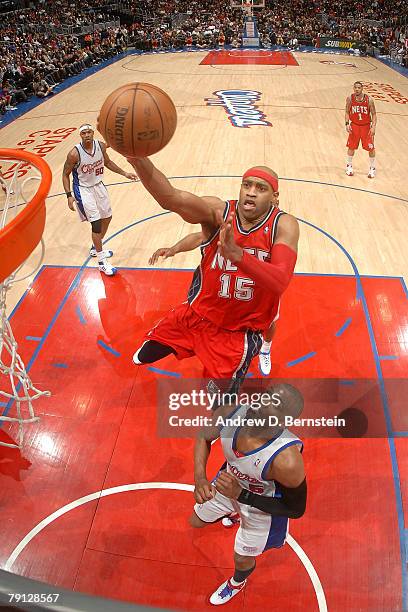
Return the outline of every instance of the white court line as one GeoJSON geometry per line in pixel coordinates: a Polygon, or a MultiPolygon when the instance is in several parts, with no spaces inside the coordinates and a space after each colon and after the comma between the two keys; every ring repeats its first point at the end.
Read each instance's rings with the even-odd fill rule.
{"type": "Polygon", "coordinates": [[[232,51],[233,52],[228,52],[228,55],[232,57],[245,58],[259,58],[264,57],[273,56],[273,53],[269,52],[260,53],[257,55],[254,53],[249,55],[247,54],[242,54],[236,53],[232,51]]]}
{"type": "MultiPolygon", "coordinates": [[[[33,528],[20,542],[12,552],[10,556],[7,560],[3,569],[9,571],[20,554],[37,534],[50,524],[65,514],[74,509],[91,501],[113,494],[138,490],[157,489],[176,490],[194,492],[194,486],[189,484],[157,482],[148,482],[144,483],[136,483],[118,486],[96,492],[80,498],[62,507],[44,519],[33,528]]],[[[299,558],[306,570],[312,583],[316,596],[319,609],[319,612],[327,612],[327,604],[323,588],[314,566],[304,551],[296,541],[288,533],[287,538],[287,542],[292,549],[299,558]]]]}

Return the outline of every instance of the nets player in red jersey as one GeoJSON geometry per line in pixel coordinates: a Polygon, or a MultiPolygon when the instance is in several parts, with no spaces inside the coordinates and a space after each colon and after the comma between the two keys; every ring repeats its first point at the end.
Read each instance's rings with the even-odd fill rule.
{"type": "Polygon", "coordinates": [[[238,201],[223,202],[219,197],[202,197],[174,188],[167,179],[148,158],[129,158],[145,188],[165,210],[176,212],[188,223],[200,224],[205,240],[201,245],[202,261],[194,274],[186,302],[174,308],[148,332],[142,345],[132,357],[136,365],[152,363],[172,353],[180,360],[196,355],[204,365],[204,376],[211,379],[225,379],[232,382],[228,389],[236,388],[245,376],[251,361],[259,352],[262,343],[261,330],[270,325],[278,315],[281,295],[291,280],[296,262],[299,228],[297,220],[277,207],[279,194],[277,173],[264,166],[255,166],[244,173],[238,201]]]}
{"type": "Polygon", "coordinates": [[[374,178],[376,173],[375,164],[375,156],[374,137],[376,129],[377,118],[375,106],[373,99],[363,92],[363,85],[360,81],[354,82],[354,93],[346,99],[345,118],[346,131],[348,132],[348,139],[347,143],[348,151],[348,157],[346,169],[346,174],[353,177],[353,168],[352,163],[355,150],[358,148],[360,140],[363,148],[369,152],[370,166],[368,174],[368,178],[374,178]]]}
{"type": "MultiPolygon", "coordinates": [[[[202,232],[196,232],[187,235],[171,247],[163,247],[156,250],[149,259],[149,265],[155,265],[160,257],[166,259],[182,252],[187,252],[198,248],[205,240],[202,232]]],[[[268,328],[262,333],[263,339],[262,345],[259,354],[259,368],[263,376],[269,376],[271,369],[271,356],[270,356],[272,341],[276,331],[276,325],[274,320],[269,328],[268,328]]]]}

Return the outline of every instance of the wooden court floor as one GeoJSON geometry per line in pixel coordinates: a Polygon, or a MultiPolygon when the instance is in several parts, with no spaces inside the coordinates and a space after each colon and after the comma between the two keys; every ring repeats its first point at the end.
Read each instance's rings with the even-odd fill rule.
{"type": "MultiPolygon", "coordinates": [[[[120,274],[113,279],[101,278],[89,256],[89,229],[67,207],[60,176],[67,152],[79,139],[77,128],[84,122],[95,123],[100,105],[111,90],[131,81],[151,82],[169,92],[178,110],[178,127],[171,143],[152,160],[176,185],[201,195],[237,198],[242,173],[252,165],[270,165],[280,175],[280,207],[299,218],[301,229],[297,274],[284,299],[273,355],[272,377],[332,378],[347,381],[370,380],[377,391],[374,406],[384,423],[383,434],[361,440],[309,439],[304,452],[310,483],[309,508],[302,521],[292,521],[290,547],[262,558],[246,595],[233,601],[230,610],[400,611],[407,608],[405,543],[407,523],[408,423],[400,400],[408,371],[408,248],[407,243],[408,87],[406,78],[374,59],[341,55],[293,53],[299,65],[200,64],[207,52],[130,55],[66,89],[0,130],[1,146],[44,153],[54,175],[47,207],[45,266],[38,276],[11,289],[8,302],[21,352],[36,384],[53,392],[36,407],[42,421],[29,427],[22,452],[0,448],[0,518],[7,527],[0,553],[0,566],[58,585],[125,600],[189,610],[207,610],[206,597],[231,567],[233,534],[211,530],[192,535],[185,522],[192,505],[192,441],[156,437],[155,382],[173,376],[200,376],[196,359],[180,364],[170,357],[153,368],[135,372],[130,362],[132,351],[151,324],[185,295],[191,270],[199,262],[199,252],[181,254],[150,271],[147,258],[159,247],[171,245],[194,228],[162,210],[140,186],[106,170],[106,179],[114,214],[107,238],[120,274]],[[368,154],[360,149],[355,154],[353,178],[345,175],[344,105],[355,80],[363,80],[377,107],[377,177],[368,180],[368,154]],[[238,128],[220,101],[244,91],[258,92],[254,105],[265,124],[238,128]],[[68,557],[65,564],[57,563],[62,553],[68,557]],[[94,493],[88,503],[77,502],[94,493]],[[74,502],[72,511],[60,510],[74,502]]],[[[125,169],[127,161],[109,149],[111,157],[125,169]]],[[[0,435],[12,440],[15,430],[2,427],[0,435]]],[[[222,456],[217,448],[210,467],[215,470],[222,456]]],[[[258,376],[255,362],[250,373],[258,376]]]]}

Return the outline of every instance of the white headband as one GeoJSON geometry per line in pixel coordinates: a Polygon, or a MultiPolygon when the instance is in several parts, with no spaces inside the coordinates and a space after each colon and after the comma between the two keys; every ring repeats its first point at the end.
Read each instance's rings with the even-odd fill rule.
{"type": "Polygon", "coordinates": [[[80,133],[86,130],[90,130],[94,131],[94,128],[89,124],[85,124],[81,126],[80,125],[79,132],[80,133]]]}

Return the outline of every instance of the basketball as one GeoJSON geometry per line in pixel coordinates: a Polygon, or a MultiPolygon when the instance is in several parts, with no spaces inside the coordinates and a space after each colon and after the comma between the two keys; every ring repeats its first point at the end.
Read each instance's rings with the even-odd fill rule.
{"type": "Polygon", "coordinates": [[[111,93],[106,99],[101,108],[98,121],[98,128],[108,145],[121,154],[128,157],[147,157],[163,149],[173,136],[177,123],[177,115],[175,106],[169,96],[161,89],[151,84],[145,83],[131,83],[120,87],[111,93]]]}

